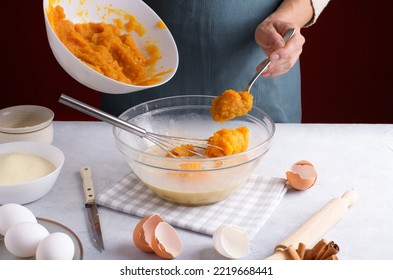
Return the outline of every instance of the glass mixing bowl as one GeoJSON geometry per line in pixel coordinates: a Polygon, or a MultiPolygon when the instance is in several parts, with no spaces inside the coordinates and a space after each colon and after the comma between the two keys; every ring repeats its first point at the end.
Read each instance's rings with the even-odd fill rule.
{"type": "Polygon", "coordinates": [[[228,156],[212,158],[177,158],[165,157],[165,152],[146,139],[139,137],[117,127],[113,129],[117,147],[124,156],[133,171],[144,183],[149,188],[160,197],[165,200],[184,205],[199,205],[215,203],[226,198],[249,179],[264,154],[270,149],[275,131],[275,125],[272,119],[264,111],[254,107],[247,115],[222,123],[215,122],[210,116],[210,109],[214,96],[196,95],[185,95],[158,99],[143,103],[129,109],[120,115],[121,119],[158,134],[191,138],[199,138],[206,139],[222,128],[230,128],[234,129],[241,126],[247,126],[250,132],[249,148],[244,152],[228,156]]]}

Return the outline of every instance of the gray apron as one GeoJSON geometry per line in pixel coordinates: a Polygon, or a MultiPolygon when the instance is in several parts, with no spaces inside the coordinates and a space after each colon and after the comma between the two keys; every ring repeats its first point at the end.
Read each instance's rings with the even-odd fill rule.
{"type": "MultiPolygon", "coordinates": [[[[173,78],[165,84],[154,88],[132,93],[115,95],[102,93],[102,109],[117,116],[133,106],[146,101],[167,96],[191,94],[220,95],[225,89],[244,90],[250,79],[254,75],[257,66],[266,56],[255,42],[254,37],[255,30],[259,23],[278,7],[280,0],[145,0],[145,2],[159,15],[169,28],[176,42],[179,53],[179,67],[173,78]]],[[[299,62],[293,67],[288,73],[276,78],[266,78],[260,77],[255,83],[251,91],[254,97],[254,105],[264,110],[277,122],[301,122],[300,75],[299,62]]]]}

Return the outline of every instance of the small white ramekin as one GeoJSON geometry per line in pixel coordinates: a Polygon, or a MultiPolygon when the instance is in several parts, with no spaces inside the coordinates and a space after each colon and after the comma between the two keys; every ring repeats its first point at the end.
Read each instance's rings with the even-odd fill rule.
{"type": "Polygon", "coordinates": [[[52,122],[54,117],[54,112],[50,109],[42,106],[32,105],[20,105],[1,109],[0,112],[0,143],[3,143],[19,141],[36,141],[51,144],[53,139],[53,126],[52,122]]]}

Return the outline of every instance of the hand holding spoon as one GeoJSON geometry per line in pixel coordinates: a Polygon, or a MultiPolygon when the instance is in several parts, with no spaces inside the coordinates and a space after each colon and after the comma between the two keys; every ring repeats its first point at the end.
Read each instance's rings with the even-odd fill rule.
{"type": "MultiPolygon", "coordinates": [[[[210,111],[213,120],[220,122],[224,122],[246,114],[250,110],[252,109],[253,103],[253,97],[250,93],[250,89],[256,80],[267,67],[271,63],[268,57],[262,64],[261,69],[254,75],[244,91],[239,92],[232,90],[227,90],[213,100],[212,105],[210,111]]],[[[292,38],[295,32],[295,28],[289,28],[286,32],[283,38],[286,43],[292,38]]]]}
{"type": "MultiPolygon", "coordinates": [[[[266,68],[270,65],[271,61],[268,58],[263,61],[261,69],[253,76],[246,88],[245,91],[250,92],[250,90],[252,86],[257,79],[266,68]]],[[[287,30],[283,38],[286,44],[291,38],[292,38],[295,33],[295,29],[293,28],[291,28],[287,30]]]]}

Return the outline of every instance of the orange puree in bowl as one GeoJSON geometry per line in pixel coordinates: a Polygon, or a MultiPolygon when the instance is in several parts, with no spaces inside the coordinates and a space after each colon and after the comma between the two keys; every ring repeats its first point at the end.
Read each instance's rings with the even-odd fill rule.
{"type": "Polygon", "coordinates": [[[208,146],[205,155],[208,157],[219,157],[224,156],[231,155],[245,151],[247,149],[249,140],[249,129],[243,126],[236,129],[228,129],[224,128],[215,132],[213,136],[209,137],[208,144],[219,147],[219,148],[208,146]]]}
{"type": "Polygon", "coordinates": [[[156,28],[162,29],[166,29],[167,28],[164,22],[160,20],[161,21],[158,21],[156,25],[158,27],[156,28]]]}
{"type": "Polygon", "coordinates": [[[233,118],[247,114],[247,112],[251,110],[253,103],[253,97],[248,91],[237,92],[230,89],[225,91],[219,96],[214,99],[210,111],[213,120],[220,122],[224,122],[233,118]]]}
{"type": "MultiPolygon", "coordinates": [[[[218,157],[236,154],[247,150],[249,141],[249,129],[244,126],[234,129],[230,129],[224,128],[215,132],[212,136],[208,138],[208,145],[204,154],[208,158],[218,157]]],[[[196,156],[195,149],[194,145],[182,145],[170,150],[171,154],[166,154],[166,157],[192,157],[196,156]]],[[[196,166],[192,165],[190,166],[194,168],[196,166]]]]}
{"type": "Polygon", "coordinates": [[[176,147],[169,152],[171,153],[166,154],[166,157],[174,157],[172,156],[181,157],[190,157],[195,155],[195,150],[193,145],[182,145],[177,147],[176,147]]]}
{"type": "MultiPolygon", "coordinates": [[[[64,45],[78,58],[92,68],[108,77],[124,83],[138,85],[149,85],[158,83],[161,79],[159,76],[166,73],[153,73],[152,69],[156,62],[161,58],[158,47],[154,45],[148,45],[145,50],[149,57],[145,56],[137,47],[131,35],[129,34],[121,34],[119,27],[123,26],[122,20],[116,19],[113,24],[103,23],[82,23],[74,24],[65,18],[64,9],[60,6],[48,8],[48,18],[55,32],[64,45]]],[[[127,30],[132,26],[137,26],[134,18],[129,17],[131,22],[124,24],[127,30]]],[[[143,31],[139,25],[139,32],[143,31]]]]}

